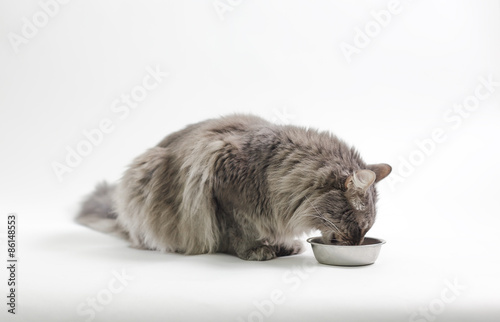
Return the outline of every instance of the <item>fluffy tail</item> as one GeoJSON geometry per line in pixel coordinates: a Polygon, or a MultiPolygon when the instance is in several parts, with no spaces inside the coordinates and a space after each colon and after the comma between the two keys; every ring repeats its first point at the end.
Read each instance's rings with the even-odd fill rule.
{"type": "Polygon", "coordinates": [[[127,238],[127,234],[123,230],[118,224],[117,219],[117,215],[114,209],[113,201],[116,188],[116,185],[109,185],[105,182],[98,184],[93,192],[84,199],[81,209],[76,219],[77,222],[98,231],[111,234],[117,235],[123,238],[127,238]]]}

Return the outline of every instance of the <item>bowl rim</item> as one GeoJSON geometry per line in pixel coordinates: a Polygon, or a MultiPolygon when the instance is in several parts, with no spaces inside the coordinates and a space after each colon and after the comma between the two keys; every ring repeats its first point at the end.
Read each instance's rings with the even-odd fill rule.
{"type": "Polygon", "coordinates": [[[339,248],[351,248],[372,247],[381,246],[387,242],[383,239],[374,237],[364,237],[367,238],[374,239],[380,242],[372,244],[364,245],[337,245],[320,243],[313,241],[313,239],[317,239],[323,237],[321,236],[315,236],[313,237],[308,237],[306,241],[312,245],[316,245],[323,246],[339,248]]]}

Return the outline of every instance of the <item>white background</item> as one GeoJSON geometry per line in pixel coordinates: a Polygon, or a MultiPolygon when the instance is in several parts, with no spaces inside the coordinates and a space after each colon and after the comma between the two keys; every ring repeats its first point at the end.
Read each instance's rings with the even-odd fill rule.
{"type": "MultiPolygon", "coordinates": [[[[78,307],[94,296],[105,302],[116,270],[134,277],[95,313],[94,321],[432,321],[499,321],[499,184],[500,85],[485,89],[480,79],[500,80],[500,1],[400,1],[389,22],[380,28],[371,12],[386,10],[390,1],[75,1],[50,7],[53,13],[48,19],[38,1],[0,1],[0,199],[2,253],[5,257],[6,215],[12,212],[19,214],[18,315],[8,315],[4,297],[0,306],[2,321],[83,321],[91,315],[77,314],[78,307]],[[191,123],[234,112],[254,113],[272,121],[330,130],[357,147],[368,163],[387,162],[395,168],[391,178],[380,184],[378,220],[368,235],[387,239],[376,264],[355,269],[317,265],[310,250],[298,256],[256,263],[221,254],[191,257],[134,250],[121,241],[72,223],[81,198],[100,180],[116,181],[133,158],[161,140],[166,135],[191,123]],[[54,162],[64,164],[68,147],[74,149],[85,140],[84,132],[94,130],[104,118],[111,120],[113,127],[82,161],[59,179],[53,169],[54,162]],[[126,117],[109,109],[115,100],[134,91],[147,74],[148,67],[170,73],[126,117]],[[357,52],[346,58],[340,47],[352,44],[366,26],[376,28],[357,52]],[[474,111],[454,112],[455,105],[478,103],[474,111]],[[27,22],[35,19],[40,26],[25,35],[27,22]],[[218,12],[213,3],[229,4],[231,11],[218,12]],[[439,142],[429,142],[435,131],[442,132],[439,142]],[[461,285],[454,294],[448,283],[461,285]],[[419,308],[429,311],[427,317],[419,313],[419,308]],[[274,304],[272,294],[280,294],[274,304]]],[[[0,294],[7,293],[7,270],[2,269],[0,294]]]]}

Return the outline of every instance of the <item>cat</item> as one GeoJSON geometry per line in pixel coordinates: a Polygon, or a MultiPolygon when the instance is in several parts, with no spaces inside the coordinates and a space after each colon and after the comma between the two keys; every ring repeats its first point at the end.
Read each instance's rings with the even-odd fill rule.
{"type": "Polygon", "coordinates": [[[257,116],[236,114],[193,124],[167,136],[157,145],[136,158],[126,171],[117,185],[100,184],[93,193],[84,200],[77,221],[92,228],[121,236],[129,240],[132,247],[187,254],[199,254],[219,252],[231,254],[245,260],[265,260],[301,253],[303,245],[296,237],[315,230],[321,231],[324,243],[336,242],[347,245],[359,245],[375,221],[377,195],[375,184],[387,176],[393,168],[386,164],[365,164],[357,151],[332,134],[290,125],[275,125],[257,116]]]}

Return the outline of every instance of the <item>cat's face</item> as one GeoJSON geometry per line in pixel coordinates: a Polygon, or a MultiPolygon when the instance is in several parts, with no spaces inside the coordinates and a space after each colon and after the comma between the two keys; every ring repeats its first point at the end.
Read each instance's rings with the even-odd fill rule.
{"type": "Polygon", "coordinates": [[[335,202],[335,205],[331,204],[324,213],[324,225],[321,230],[323,234],[324,242],[348,245],[356,245],[361,244],[365,235],[373,225],[376,215],[376,192],[375,187],[370,186],[365,193],[354,196],[346,196],[346,192],[340,192],[334,197],[327,194],[325,202],[330,203],[335,202]]]}
{"type": "Polygon", "coordinates": [[[345,190],[332,190],[323,194],[315,200],[312,210],[315,214],[312,217],[316,227],[323,233],[323,242],[328,243],[334,242],[338,244],[349,245],[358,245],[362,243],[365,235],[373,225],[376,215],[376,209],[377,193],[375,187],[375,183],[386,177],[391,171],[391,167],[385,164],[369,165],[366,169],[356,171],[346,179],[344,186],[345,190]]]}

